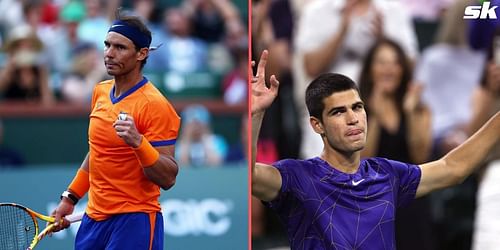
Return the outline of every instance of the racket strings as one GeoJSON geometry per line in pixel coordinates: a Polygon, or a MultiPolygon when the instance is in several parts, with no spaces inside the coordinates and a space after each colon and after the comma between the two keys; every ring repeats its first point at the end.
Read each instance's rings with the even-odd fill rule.
{"type": "Polygon", "coordinates": [[[26,249],[36,235],[36,225],[34,220],[29,213],[25,210],[19,207],[13,206],[0,206],[0,250],[13,250],[26,249]]]}

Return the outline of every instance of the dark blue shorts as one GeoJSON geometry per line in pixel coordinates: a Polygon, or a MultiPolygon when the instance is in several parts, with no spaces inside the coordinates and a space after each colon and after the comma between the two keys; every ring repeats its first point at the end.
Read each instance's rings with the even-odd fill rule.
{"type": "Polygon", "coordinates": [[[76,237],[75,244],[75,250],[162,250],[163,248],[163,240],[164,234],[162,213],[157,212],[154,224],[154,233],[150,249],[151,230],[150,217],[148,213],[128,213],[115,215],[103,221],[96,221],[92,219],[85,214],[83,218],[76,237]]]}

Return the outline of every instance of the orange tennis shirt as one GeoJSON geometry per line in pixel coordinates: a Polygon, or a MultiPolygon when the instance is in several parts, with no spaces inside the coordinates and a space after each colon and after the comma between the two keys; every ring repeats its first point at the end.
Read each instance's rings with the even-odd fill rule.
{"type": "Polygon", "coordinates": [[[89,198],[86,213],[94,220],[103,220],[115,214],[134,212],[155,212],[161,210],[158,199],[160,194],[160,187],[147,179],[139,162],[131,146],[127,145],[117,134],[112,125],[117,119],[120,112],[124,112],[133,117],[137,129],[154,147],[171,145],[175,144],[180,124],[180,119],[173,107],[154,85],[145,78],[119,97],[114,98],[114,80],[103,81],[95,86],[93,94],[88,135],[89,139],[89,179],[90,183],[89,198]]]}

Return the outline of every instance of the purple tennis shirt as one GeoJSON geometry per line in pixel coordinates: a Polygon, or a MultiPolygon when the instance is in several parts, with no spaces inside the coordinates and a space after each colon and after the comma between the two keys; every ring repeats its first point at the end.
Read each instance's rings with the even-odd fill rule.
{"type": "Polygon", "coordinates": [[[397,207],[406,205],[414,199],[421,175],[420,168],[416,165],[408,164],[381,158],[371,158],[362,160],[358,171],[353,174],[344,173],[332,167],[325,161],[317,157],[306,160],[283,160],[272,164],[280,171],[282,178],[282,186],[278,197],[273,201],[265,203],[276,211],[286,226],[291,248],[295,250],[304,249],[370,249],[395,249],[395,214],[397,207]]]}

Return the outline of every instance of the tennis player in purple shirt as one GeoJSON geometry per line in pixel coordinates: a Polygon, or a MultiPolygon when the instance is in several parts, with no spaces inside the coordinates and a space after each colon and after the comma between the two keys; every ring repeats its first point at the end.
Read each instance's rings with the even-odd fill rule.
{"type": "Polygon", "coordinates": [[[409,203],[416,197],[422,196],[436,190],[460,183],[475,169],[500,137],[500,111],[463,144],[450,152],[439,160],[419,165],[409,164],[381,158],[360,159],[360,152],[366,144],[367,122],[364,104],[361,100],[357,86],[352,80],[343,75],[331,73],[322,74],[310,83],[306,91],[306,104],[310,114],[310,126],[323,139],[324,149],[320,156],[305,160],[288,159],[279,161],[271,165],[256,163],[256,150],[257,140],[265,110],[270,106],[277,94],[279,83],[274,75],[270,77],[270,88],[265,85],[265,67],[269,52],[263,51],[257,69],[257,74],[252,80],[252,194],[265,202],[276,211],[285,224],[292,249],[395,249],[395,228],[394,223],[396,209],[409,203]]]}

